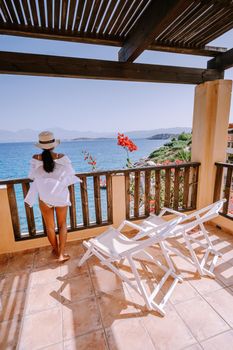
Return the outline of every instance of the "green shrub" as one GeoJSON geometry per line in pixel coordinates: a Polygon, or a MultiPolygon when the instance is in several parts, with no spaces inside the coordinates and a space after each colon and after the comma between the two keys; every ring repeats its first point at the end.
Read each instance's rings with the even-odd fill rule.
{"type": "Polygon", "coordinates": [[[176,159],[184,161],[190,161],[191,159],[191,149],[192,135],[187,133],[183,133],[178,136],[178,139],[174,138],[169,142],[163,145],[163,146],[156,150],[152,152],[149,156],[150,159],[157,163],[163,163],[163,162],[168,160],[172,162],[176,160],[176,159]]]}

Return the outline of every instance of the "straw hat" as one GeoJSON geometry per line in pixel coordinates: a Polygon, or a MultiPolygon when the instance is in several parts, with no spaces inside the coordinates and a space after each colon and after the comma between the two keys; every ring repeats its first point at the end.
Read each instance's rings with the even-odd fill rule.
{"type": "Polygon", "coordinates": [[[50,149],[54,148],[58,145],[60,144],[60,140],[54,138],[54,134],[52,132],[48,131],[43,131],[38,135],[39,139],[39,142],[34,145],[42,149],[50,149]]]}

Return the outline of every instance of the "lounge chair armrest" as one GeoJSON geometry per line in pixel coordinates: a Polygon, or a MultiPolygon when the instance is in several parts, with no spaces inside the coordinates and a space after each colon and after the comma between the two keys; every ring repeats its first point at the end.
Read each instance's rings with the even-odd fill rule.
{"type": "Polygon", "coordinates": [[[171,212],[169,213],[174,214],[176,215],[184,218],[188,216],[187,215],[183,213],[181,213],[177,211],[170,208],[164,207],[161,209],[161,211],[158,216],[160,217],[164,215],[166,212],[171,212]]]}

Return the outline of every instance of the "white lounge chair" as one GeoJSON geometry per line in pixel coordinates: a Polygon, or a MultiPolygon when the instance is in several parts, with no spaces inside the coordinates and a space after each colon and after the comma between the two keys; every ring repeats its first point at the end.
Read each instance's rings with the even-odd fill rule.
{"type": "Polygon", "coordinates": [[[203,224],[211,220],[219,215],[219,212],[226,200],[222,199],[206,207],[196,211],[188,215],[184,214],[168,208],[163,208],[158,216],[153,214],[152,214],[139,225],[126,220],[122,222],[119,228],[120,232],[124,226],[129,226],[138,230],[138,234],[132,239],[136,240],[156,234],[156,231],[150,232],[151,227],[162,229],[160,228],[168,222],[162,217],[167,211],[178,216],[182,219],[179,224],[174,227],[170,234],[170,238],[178,238],[183,237],[187,249],[190,254],[190,258],[181,252],[181,251],[165,242],[164,247],[168,250],[183,258],[195,266],[200,275],[207,275],[214,278],[215,276],[213,272],[217,262],[217,260],[222,254],[215,249],[208,235],[208,232],[203,224]],[[200,247],[204,249],[204,255],[201,260],[198,257],[192,244],[195,243],[200,247]],[[201,242],[192,230],[198,227],[200,228],[200,232],[198,236],[204,236],[206,243],[201,242]],[[207,263],[210,254],[214,257],[207,263]]]}
{"type": "MultiPolygon", "coordinates": [[[[178,282],[182,282],[182,278],[175,273],[174,269],[166,250],[163,246],[164,241],[174,227],[180,222],[181,218],[179,217],[168,222],[160,229],[156,228],[156,234],[146,239],[137,241],[128,238],[116,229],[111,227],[105,232],[99,236],[83,243],[87,250],[78,265],[80,266],[93,255],[94,255],[105,265],[120,277],[124,281],[128,284],[142,296],[148,309],[151,310],[153,309],[158,311],[163,317],[165,314],[164,307],[176,285],[178,282]],[[164,275],[151,293],[147,292],[138,272],[135,263],[135,259],[142,259],[145,261],[155,264],[164,271],[164,275]],[[157,243],[160,245],[162,254],[163,254],[167,262],[168,266],[166,266],[158,259],[151,256],[145,249],[157,243]],[[114,262],[120,262],[127,259],[135,279],[136,285],[121,271],[114,265],[114,262]],[[169,277],[173,277],[173,282],[160,303],[157,303],[154,299],[162,287],[169,277]]],[[[155,229],[151,228],[147,232],[151,235],[155,229]]]]}

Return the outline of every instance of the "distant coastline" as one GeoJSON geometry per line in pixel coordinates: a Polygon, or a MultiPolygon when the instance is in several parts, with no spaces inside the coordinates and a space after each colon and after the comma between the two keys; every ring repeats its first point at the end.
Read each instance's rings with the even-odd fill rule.
{"type": "MultiPolygon", "coordinates": [[[[93,137],[79,137],[71,139],[71,141],[91,141],[106,140],[111,140],[115,138],[107,137],[95,137],[97,138],[93,137]]],[[[65,140],[68,141],[70,140],[65,140]]]]}
{"type": "MultiPolygon", "coordinates": [[[[106,140],[117,139],[117,133],[121,132],[128,136],[129,138],[134,140],[139,139],[147,139],[153,137],[154,135],[173,134],[177,135],[183,132],[190,132],[192,128],[188,127],[174,127],[172,128],[165,128],[145,130],[138,130],[133,131],[117,130],[114,132],[103,132],[87,131],[71,130],[67,130],[60,128],[50,128],[56,137],[64,141],[71,142],[71,141],[106,140]]],[[[38,135],[40,131],[31,129],[23,129],[15,131],[6,130],[0,129],[0,143],[27,142],[36,142],[38,135]]],[[[159,140],[161,138],[157,137],[155,138],[159,140]]]]}

